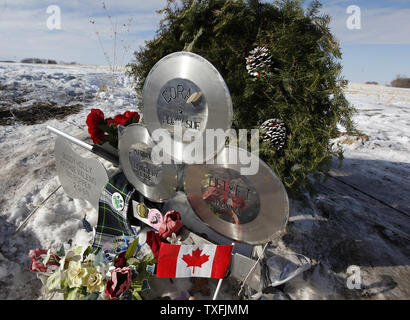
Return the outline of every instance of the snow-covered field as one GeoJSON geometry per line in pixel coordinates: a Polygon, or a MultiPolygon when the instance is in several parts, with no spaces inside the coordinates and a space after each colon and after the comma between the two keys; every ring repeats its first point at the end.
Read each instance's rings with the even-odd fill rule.
{"type": "MultiPolygon", "coordinates": [[[[359,137],[342,136],[336,140],[344,145],[345,159],[341,168],[335,160],[332,177],[318,187],[318,193],[315,197],[306,196],[304,201],[291,201],[291,210],[287,233],[268,248],[270,253],[302,253],[312,260],[312,268],[283,286],[275,297],[295,299],[410,299],[410,90],[359,84],[350,84],[346,92],[347,99],[359,110],[354,119],[363,136],[359,137]],[[360,266],[361,289],[348,289],[347,284],[347,268],[352,265],[360,266]]],[[[97,222],[97,211],[84,200],[70,200],[61,189],[35,214],[26,226],[15,235],[14,231],[34,208],[59,185],[53,153],[55,137],[45,127],[51,125],[89,143],[85,119],[91,108],[100,108],[108,117],[129,110],[138,110],[138,100],[133,91],[131,80],[121,74],[112,75],[107,67],[15,64],[0,63],[0,114],[3,120],[0,128],[0,299],[39,299],[41,283],[29,270],[30,260],[27,253],[34,248],[58,248],[71,239],[73,243],[88,245],[93,237],[83,229],[81,220],[85,214],[92,225],[97,222]],[[16,121],[17,110],[52,101],[52,106],[68,108],[62,119],[33,119],[32,123],[16,121]],[[109,88],[115,84],[115,89],[112,93],[109,88]]],[[[231,289],[226,281],[221,298],[235,298],[237,291],[231,289]]],[[[109,163],[102,160],[109,173],[115,169],[109,163]]],[[[86,151],[77,149],[80,154],[89,156],[86,151]]]]}

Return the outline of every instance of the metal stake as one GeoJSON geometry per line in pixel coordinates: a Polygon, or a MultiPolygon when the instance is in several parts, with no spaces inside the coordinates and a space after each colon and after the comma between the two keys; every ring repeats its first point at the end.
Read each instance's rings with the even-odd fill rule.
{"type": "MultiPolygon", "coordinates": [[[[217,296],[218,296],[219,292],[223,279],[222,277],[221,279],[219,279],[216,290],[215,291],[213,298],[213,300],[216,300],[217,296]]],[[[234,246],[234,243],[232,243],[232,246],[234,246]]],[[[233,252],[233,247],[232,250],[233,252]]]]}
{"type": "Polygon", "coordinates": [[[37,211],[41,206],[43,206],[46,201],[48,201],[49,198],[59,190],[62,185],[59,185],[56,189],[43,200],[40,204],[41,205],[36,206],[36,207],[27,217],[22,223],[16,230],[13,235],[14,235],[26,225],[29,220],[37,211]]]}

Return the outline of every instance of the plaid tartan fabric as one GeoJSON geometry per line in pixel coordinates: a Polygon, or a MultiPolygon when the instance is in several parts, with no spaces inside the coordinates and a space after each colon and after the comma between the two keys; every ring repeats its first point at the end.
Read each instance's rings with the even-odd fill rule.
{"type": "Polygon", "coordinates": [[[127,213],[131,197],[135,190],[133,186],[129,183],[124,174],[121,172],[111,178],[102,191],[99,201],[98,224],[97,222],[96,231],[93,243],[94,254],[96,253],[108,242],[118,237],[125,236],[130,236],[134,235],[132,228],[127,219],[127,213]],[[113,194],[119,193],[123,200],[123,209],[119,211],[115,207],[113,203],[113,194]]]}

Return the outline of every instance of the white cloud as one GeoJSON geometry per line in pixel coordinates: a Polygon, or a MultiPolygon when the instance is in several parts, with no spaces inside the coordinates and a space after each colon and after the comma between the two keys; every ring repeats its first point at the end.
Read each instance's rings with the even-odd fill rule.
{"type": "Polygon", "coordinates": [[[132,52],[137,49],[147,40],[151,39],[158,27],[161,16],[154,12],[165,5],[165,0],[145,1],[137,0],[105,1],[107,10],[103,9],[100,1],[86,1],[73,0],[64,2],[57,0],[47,0],[37,1],[15,0],[7,2],[6,10],[1,11],[2,0],[0,0],[0,41],[2,48],[0,52],[0,60],[9,59],[18,60],[29,57],[49,58],[57,60],[72,61],[91,64],[107,64],[101,44],[112,61],[113,57],[114,35],[112,31],[112,24],[118,26],[117,33],[117,62],[128,63],[132,58],[132,52]],[[48,30],[46,23],[48,16],[46,10],[49,5],[61,5],[62,30],[48,30]],[[131,45],[131,49],[124,57],[124,47],[131,45]],[[90,19],[95,20],[94,24],[90,24],[90,19]],[[123,26],[129,23],[129,28],[123,26]],[[111,14],[111,21],[107,16],[111,14]]]}
{"type": "Polygon", "coordinates": [[[346,21],[350,15],[346,11],[348,5],[343,7],[339,6],[327,7],[322,10],[332,16],[331,29],[338,39],[345,43],[366,44],[410,44],[410,9],[388,8],[372,8],[360,7],[361,11],[361,30],[355,29],[349,30],[346,25],[346,21]]]}

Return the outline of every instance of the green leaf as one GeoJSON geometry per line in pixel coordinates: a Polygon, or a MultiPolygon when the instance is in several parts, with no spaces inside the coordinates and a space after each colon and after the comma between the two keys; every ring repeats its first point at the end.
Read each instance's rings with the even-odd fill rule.
{"type": "Polygon", "coordinates": [[[104,124],[98,124],[97,127],[101,130],[105,132],[108,132],[110,129],[110,127],[104,124]]]}
{"type": "Polygon", "coordinates": [[[94,292],[85,296],[84,300],[97,300],[99,298],[100,294],[96,292],[94,292]]]}
{"type": "Polygon", "coordinates": [[[88,246],[86,250],[84,252],[82,257],[82,261],[83,261],[87,258],[90,253],[92,249],[92,246],[88,246]]]}
{"type": "Polygon", "coordinates": [[[64,271],[64,276],[65,274],[64,280],[63,278],[60,282],[60,287],[62,290],[66,290],[64,289],[68,288],[68,277],[66,275],[67,271],[64,271]]]}
{"type": "Polygon", "coordinates": [[[55,253],[60,257],[64,257],[65,255],[65,250],[63,245],[61,245],[60,249],[55,253]]]}
{"type": "Polygon", "coordinates": [[[65,292],[64,293],[64,299],[67,300],[78,300],[80,296],[80,288],[73,288],[71,289],[70,289],[65,292]]]}
{"type": "Polygon", "coordinates": [[[55,271],[52,275],[48,277],[46,284],[46,289],[49,293],[51,291],[60,289],[61,281],[61,275],[60,270],[55,271]]]}
{"type": "Polygon", "coordinates": [[[142,299],[137,289],[134,289],[132,293],[133,297],[137,300],[142,300],[142,299]]]}
{"type": "Polygon", "coordinates": [[[135,289],[133,290],[141,291],[142,289],[142,281],[140,280],[136,281],[133,281],[131,284],[131,288],[135,289]]]}
{"type": "Polygon", "coordinates": [[[138,266],[140,264],[140,260],[137,259],[133,257],[128,259],[127,260],[127,264],[129,265],[133,265],[138,266]]]}
{"type": "Polygon", "coordinates": [[[127,260],[133,257],[137,249],[137,248],[139,241],[137,237],[131,244],[130,244],[126,252],[125,259],[127,260]]]}
{"type": "Polygon", "coordinates": [[[144,270],[147,265],[151,265],[156,263],[155,257],[152,252],[151,252],[147,254],[143,257],[142,262],[144,265],[144,270]]]}

